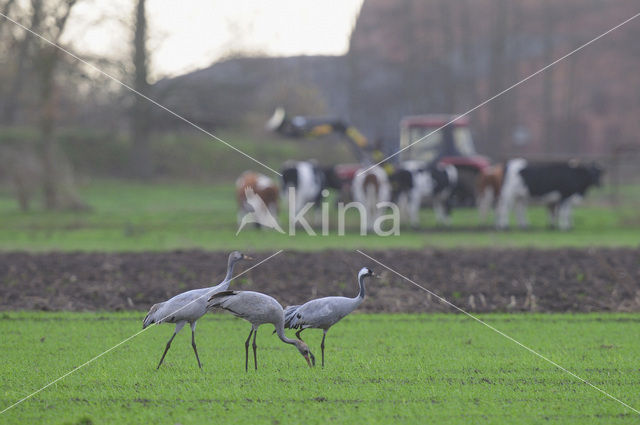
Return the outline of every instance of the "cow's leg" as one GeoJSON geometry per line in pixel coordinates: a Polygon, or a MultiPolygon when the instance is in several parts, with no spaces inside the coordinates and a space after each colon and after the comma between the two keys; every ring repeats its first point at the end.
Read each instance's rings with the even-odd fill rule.
{"type": "Polygon", "coordinates": [[[559,202],[558,207],[559,210],[558,215],[558,228],[561,230],[568,230],[568,225],[567,218],[568,208],[570,208],[570,200],[566,199],[559,202]]]}
{"type": "Polygon", "coordinates": [[[409,206],[408,210],[410,219],[410,223],[412,227],[419,227],[419,216],[421,200],[421,196],[416,188],[413,188],[410,193],[409,206]]]}
{"type": "Polygon", "coordinates": [[[509,215],[511,210],[519,198],[526,197],[528,193],[525,183],[519,174],[519,170],[522,168],[521,165],[516,163],[508,168],[500,193],[499,198],[496,217],[496,225],[498,229],[504,229],[508,227],[509,223],[509,215]]]}
{"type": "Polygon", "coordinates": [[[441,196],[436,196],[433,200],[433,206],[436,217],[436,222],[439,224],[448,225],[448,218],[446,214],[445,207],[443,204],[443,200],[441,196]]]}
{"type": "Polygon", "coordinates": [[[401,222],[405,222],[409,220],[409,210],[408,212],[409,205],[408,194],[403,191],[397,197],[397,205],[400,212],[400,216],[401,222]]]}
{"type": "Polygon", "coordinates": [[[498,229],[506,229],[509,224],[509,217],[512,206],[514,202],[515,194],[514,190],[510,187],[505,187],[500,195],[496,212],[496,225],[498,229]]]}
{"type": "Polygon", "coordinates": [[[376,203],[377,193],[377,187],[373,184],[366,184],[364,189],[365,195],[365,208],[367,217],[366,218],[366,222],[367,230],[372,230],[374,221],[376,217],[377,211],[376,203]]]}
{"type": "Polygon", "coordinates": [[[549,221],[548,223],[548,227],[552,229],[557,227],[559,225],[558,221],[559,219],[558,215],[559,207],[559,203],[557,202],[552,202],[547,205],[548,211],[548,217],[549,221]]]}
{"type": "Polygon", "coordinates": [[[559,223],[558,223],[560,230],[567,231],[565,230],[570,230],[573,224],[572,221],[572,211],[574,203],[578,203],[579,197],[572,196],[560,202],[559,213],[559,223]]]}
{"type": "Polygon", "coordinates": [[[480,195],[478,203],[478,209],[479,219],[480,223],[485,223],[488,216],[489,210],[494,200],[495,194],[494,196],[494,191],[492,187],[486,187],[480,195]]]}
{"type": "Polygon", "coordinates": [[[525,197],[518,197],[515,202],[515,209],[518,222],[520,228],[525,229],[527,228],[529,224],[527,218],[526,213],[527,203],[525,197]]]}
{"type": "Polygon", "coordinates": [[[451,220],[452,208],[453,203],[452,192],[448,193],[444,203],[446,219],[446,224],[449,225],[451,224],[451,220]]]}
{"type": "Polygon", "coordinates": [[[568,213],[568,220],[569,228],[573,228],[574,224],[573,219],[573,207],[581,203],[583,199],[583,196],[579,194],[576,194],[572,196],[572,200],[569,212],[568,213]]]}

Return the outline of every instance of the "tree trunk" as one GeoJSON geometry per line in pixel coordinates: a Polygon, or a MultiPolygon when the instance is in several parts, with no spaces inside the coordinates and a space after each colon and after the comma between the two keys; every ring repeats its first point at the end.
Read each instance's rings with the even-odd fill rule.
{"type": "MultiPolygon", "coordinates": [[[[542,140],[542,146],[545,152],[549,153],[553,151],[555,147],[553,130],[554,112],[554,104],[553,99],[554,83],[553,79],[554,67],[548,69],[543,73],[542,102],[542,115],[543,119],[542,140]]],[[[544,47],[543,60],[545,66],[553,61],[554,42],[553,38],[554,24],[554,12],[551,0],[544,0],[543,5],[544,35],[544,47]]]]}
{"type": "MultiPolygon", "coordinates": [[[[3,122],[7,125],[11,125],[15,124],[17,113],[20,106],[19,96],[22,91],[27,75],[27,60],[29,56],[29,51],[34,37],[32,34],[25,32],[17,47],[16,69],[3,105],[2,118],[3,122]]],[[[29,26],[29,30],[39,33],[42,20],[42,12],[43,0],[32,0],[31,4],[32,8],[32,12],[29,26]]]]}
{"type": "MultiPolygon", "coordinates": [[[[134,101],[132,116],[132,139],[131,172],[132,176],[146,180],[152,177],[153,172],[149,141],[150,119],[150,109],[149,102],[136,94],[134,101]]],[[[149,90],[148,77],[148,57],[146,48],[147,26],[145,11],[145,0],[138,0],[136,10],[135,30],[133,43],[134,51],[133,61],[134,67],[134,89],[141,94],[148,95],[149,90]]]]}
{"type": "Polygon", "coordinates": [[[478,102],[478,93],[476,72],[477,66],[474,52],[475,48],[474,27],[471,26],[473,21],[470,17],[472,4],[469,0],[463,0],[460,10],[461,30],[461,38],[463,59],[465,70],[465,83],[463,87],[464,92],[462,97],[467,101],[464,107],[466,109],[470,106],[475,106],[478,102]]]}
{"type": "MultiPolygon", "coordinates": [[[[7,0],[4,4],[4,5],[2,9],[2,13],[7,16],[9,16],[12,7],[15,0],[7,0]]],[[[8,21],[4,18],[0,20],[0,36],[4,35],[3,34],[4,24],[8,21]]]]}
{"type": "Polygon", "coordinates": [[[456,83],[455,64],[453,60],[453,55],[455,47],[454,33],[453,32],[454,27],[452,19],[451,5],[449,0],[440,0],[441,28],[443,36],[443,42],[444,66],[445,66],[443,78],[444,80],[444,97],[443,112],[450,114],[456,113],[457,102],[456,90],[457,86],[456,83]]]}
{"type": "MultiPolygon", "coordinates": [[[[506,77],[506,58],[507,26],[507,0],[494,0],[492,3],[493,14],[495,17],[495,21],[492,27],[491,42],[491,72],[489,84],[489,92],[487,97],[491,97],[504,90],[506,77]]],[[[495,99],[488,104],[489,112],[487,131],[487,145],[490,149],[490,154],[495,157],[500,157],[505,149],[507,124],[505,121],[505,110],[506,105],[503,96],[495,99]]]]}
{"type": "Polygon", "coordinates": [[[40,79],[40,146],[43,174],[43,185],[44,205],[47,210],[88,210],[87,204],[83,202],[77,193],[74,182],[70,163],[66,157],[60,150],[54,134],[54,130],[56,115],[55,88],[55,74],[60,52],[54,47],[47,46],[41,50],[38,62],[38,71],[40,79]]]}
{"type": "MultiPolygon", "coordinates": [[[[55,47],[47,44],[40,48],[35,57],[37,74],[40,86],[40,146],[43,174],[43,184],[44,204],[46,209],[53,210],[65,209],[80,210],[88,209],[87,205],[80,199],[75,188],[71,167],[65,155],[59,150],[54,133],[56,115],[55,88],[55,74],[61,52],[55,47]]],[[[72,8],[77,0],[67,0],[63,5],[62,13],[55,19],[50,36],[52,41],[58,44],[62,35],[72,8]]],[[[42,5],[41,0],[34,0],[34,4],[42,5]]],[[[34,9],[34,13],[41,12],[34,9]]]]}

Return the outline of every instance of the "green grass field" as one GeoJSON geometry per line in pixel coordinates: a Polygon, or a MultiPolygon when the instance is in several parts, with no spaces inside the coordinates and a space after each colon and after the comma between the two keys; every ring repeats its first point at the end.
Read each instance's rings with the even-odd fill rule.
{"type": "MultiPolygon", "coordinates": [[[[38,423],[64,424],[179,423],[290,423],[313,424],[338,423],[432,423],[607,424],[638,423],[638,415],[478,323],[460,314],[417,315],[353,314],[331,329],[326,340],[326,368],[309,369],[295,348],[279,342],[270,325],[261,327],[258,337],[258,371],[244,372],[244,341],[249,331],[248,323],[223,313],[204,317],[198,325],[198,347],[204,369],[199,371],[191,347],[188,329],[177,336],[160,371],[154,369],[174,326],[155,326],[0,416],[0,423],[13,424],[38,423]]],[[[1,410],[140,330],[143,313],[63,313],[11,312],[0,315],[1,391],[1,410]]],[[[636,408],[640,407],[640,371],[637,360],[640,355],[640,340],[634,338],[640,319],[639,314],[562,314],[502,315],[480,316],[490,324],[636,408]]],[[[304,333],[319,362],[321,331],[312,330],[304,333]]]]}
{"type": "MultiPolygon", "coordinates": [[[[605,188],[591,194],[586,204],[575,209],[575,229],[567,233],[546,230],[546,212],[541,208],[532,208],[529,215],[533,226],[529,231],[496,232],[489,229],[472,230],[479,224],[476,211],[469,209],[454,210],[452,227],[448,230],[436,229],[433,212],[429,209],[422,210],[422,230],[418,232],[403,227],[398,237],[359,236],[356,213],[347,217],[347,236],[337,237],[337,217],[332,207],[332,222],[329,236],[310,236],[302,232],[292,236],[247,228],[236,237],[236,207],[232,183],[210,185],[190,183],[146,185],[120,181],[97,181],[82,187],[82,196],[94,209],[87,213],[47,212],[37,208],[26,214],[20,212],[15,201],[6,190],[0,193],[0,250],[19,250],[42,251],[52,250],[131,251],[201,248],[212,250],[226,250],[237,247],[262,251],[275,249],[318,250],[324,249],[387,248],[509,246],[561,247],[570,246],[637,246],[640,232],[640,186],[623,187],[619,196],[624,201],[614,208],[607,203],[609,189],[605,188]]],[[[281,223],[287,217],[283,212],[281,223]]]]}

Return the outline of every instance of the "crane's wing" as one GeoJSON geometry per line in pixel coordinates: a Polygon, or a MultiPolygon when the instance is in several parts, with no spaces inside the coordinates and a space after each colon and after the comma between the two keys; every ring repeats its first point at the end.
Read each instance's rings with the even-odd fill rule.
{"type": "Polygon", "coordinates": [[[295,329],[314,328],[322,328],[331,326],[353,310],[350,306],[352,303],[349,298],[341,297],[327,297],[310,301],[290,312],[290,324],[289,328],[295,329]]]}
{"type": "Polygon", "coordinates": [[[295,315],[300,305],[295,305],[293,306],[287,306],[284,311],[284,315],[285,319],[284,327],[290,329],[295,328],[290,325],[293,323],[291,322],[295,320],[295,315]]]}
{"type": "Polygon", "coordinates": [[[220,308],[226,310],[239,317],[243,318],[247,317],[245,310],[240,304],[237,299],[238,295],[242,294],[242,291],[237,291],[227,290],[215,294],[210,297],[207,304],[207,310],[211,310],[215,308],[220,308]]]}

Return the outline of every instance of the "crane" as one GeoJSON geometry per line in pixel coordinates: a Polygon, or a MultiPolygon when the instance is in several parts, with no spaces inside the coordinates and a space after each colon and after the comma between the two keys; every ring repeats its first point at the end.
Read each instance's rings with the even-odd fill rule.
{"type": "Polygon", "coordinates": [[[261,324],[272,323],[275,328],[275,332],[284,343],[294,345],[305,359],[310,368],[312,366],[309,357],[315,366],[315,358],[307,346],[302,340],[290,339],[284,334],[284,311],[281,305],[272,297],[268,295],[251,291],[224,291],[216,293],[209,298],[207,305],[207,309],[223,308],[236,316],[244,319],[251,323],[251,330],[248,337],[245,342],[245,371],[248,371],[248,349],[250,340],[253,334],[253,349],[255,370],[257,370],[256,338],[258,328],[261,324]]]}
{"type": "Polygon", "coordinates": [[[359,292],[357,296],[353,298],[335,296],[316,299],[309,301],[302,305],[288,306],[285,310],[285,327],[291,329],[299,329],[296,333],[296,337],[302,340],[300,334],[304,329],[310,328],[323,329],[323,336],[321,344],[322,360],[322,367],[324,367],[324,344],[326,335],[329,328],[353,311],[362,303],[365,297],[365,286],[364,281],[365,277],[374,276],[374,272],[370,269],[364,266],[358,273],[359,292]]]}
{"type": "Polygon", "coordinates": [[[192,345],[199,367],[202,368],[197,351],[195,340],[195,333],[196,323],[207,311],[206,306],[207,300],[211,295],[221,291],[227,290],[233,275],[233,269],[235,264],[239,261],[253,259],[235,250],[229,255],[226,275],[223,281],[218,285],[211,287],[192,290],[179,294],[164,302],[158,303],[153,305],[146,316],[143,322],[143,330],[152,324],[169,323],[175,323],[176,326],[173,334],[167,343],[163,354],[157,367],[159,369],[169,349],[174,338],[187,322],[190,324],[192,332],[192,345]]]}

